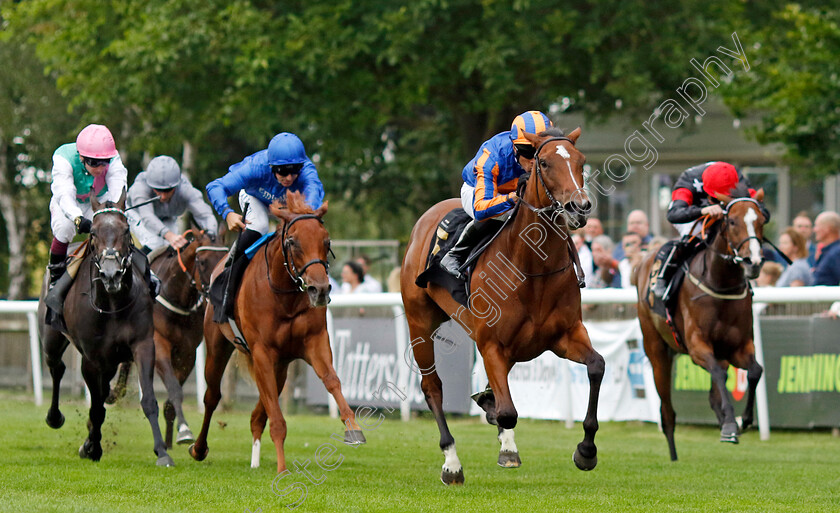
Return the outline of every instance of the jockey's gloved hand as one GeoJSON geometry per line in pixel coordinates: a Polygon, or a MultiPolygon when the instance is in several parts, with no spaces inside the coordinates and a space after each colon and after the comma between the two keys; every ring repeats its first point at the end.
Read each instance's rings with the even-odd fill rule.
{"type": "Polygon", "coordinates": [[[92,225],[92,222],[88,219],[82,216],[80,216],[75,219],[74,224],[75,224],[77,233],[90,233],[92,225]]]}

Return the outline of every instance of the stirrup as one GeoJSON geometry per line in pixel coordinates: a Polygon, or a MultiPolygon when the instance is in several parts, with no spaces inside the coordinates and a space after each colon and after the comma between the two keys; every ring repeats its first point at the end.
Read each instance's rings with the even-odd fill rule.
{"type": "Polygon", "coordinates": [[[449,252],[442,258],[439,265],[445,271],[451,275],[459,279],[463,279],[463,275],[460,271],[461,264],[456,257],[449,252]]]}

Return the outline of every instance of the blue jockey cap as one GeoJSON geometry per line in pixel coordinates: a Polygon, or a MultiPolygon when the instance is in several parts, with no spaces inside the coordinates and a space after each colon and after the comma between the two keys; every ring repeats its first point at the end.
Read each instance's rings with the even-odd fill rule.
{"type": "Polygon", "coordinates": [[[516,117],[511,125],[510,138],[513,144],[532,144],[522,135],[526,132],[532,134],[538,134],[552,127],[553,123],[546,115],[539,111],[528,111],[516,117]]]}
{"type": "Polygon", "coordinates": [[[307,158],[303,144],[299,138],[293,134],[284,132],[276,135],[271,140],[268,147],[268,165],[304,164],[307,158]]]}

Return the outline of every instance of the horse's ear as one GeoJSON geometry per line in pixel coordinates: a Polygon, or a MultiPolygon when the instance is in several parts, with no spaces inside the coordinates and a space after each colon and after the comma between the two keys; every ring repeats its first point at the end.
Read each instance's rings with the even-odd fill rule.
{"type": "Polygon", "coordinates": [[[125,210],[126,194],[127,194],[126,187],[123,187],[121,194],[119,198],[116,203],[117,207],[121,210],[125,210]]]}
{"type": "Polygon", "coordinates": [[[323,218],[323,216],[327,213],[328,209],[328,201],[325,201],[320,208],[319,208],[315,211],[315,215],[319,218],[323,218]]]}
{"type": "Polygon", "coordinates": [[[271,214],[286,221],[286,222],[290,222],[295,216],[280,200],[275,199],[268,208],[271,214]]]}
{"type": "Polygon", "coordinates": [[[765,195],[764,189],[762,188],[756,192],[754,199],[759,202],[763,202],[765,195]]]}
{"type": "Polygon", "coordinates": [[[582,132],[580,127],[579,126],[566,136],[571,140],[573,144],[576,143],[577,139],[578,139],[582,132]]]}
{"type": "Polygon", "coordinates": [[[89,196],[91,203],[91,207],[94,212],[98,211],[102,206],[98,200],[97,200],[95,191],[93,186],[92,186],[89,192],[89,196]]]}
{"type": "Polygon", "coordinates": [[[523,132],[523,134],[528,141],[535,147],[539,146],[542,140],[540,136],[526,132],[523,132]]]}
{"type": "Polygon", "coordinates": [[[732,201],[732,200],[731,196],[717,192],[713,195],[716,199],[724,204],[727,204],[732,201]]]}

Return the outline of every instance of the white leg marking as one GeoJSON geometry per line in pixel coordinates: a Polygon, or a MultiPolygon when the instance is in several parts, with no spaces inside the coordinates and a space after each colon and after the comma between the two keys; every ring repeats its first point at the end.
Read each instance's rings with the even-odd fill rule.
{"type": "Polygon", "coordinates": [[[754,209],[750,208],[744,218],[746,224],[748,235],[750,237],[750,257],[753,264],[758,264],[761,260],[761,247],[756,237],[755,222],[759,219],[754,209]]]}
{"type": "Polygon", "coordinates": [[[503,429],[501,433],[498,436],[499,441],[501,442],[500,452],[510,452],[517,453],[518,451],[517,447],[514,440],[514,430],[509,430],[503,429]]]}
{"type": "Polygon", "coordinates": [[[252,448],[251,461],[251,468],[259,468],[260,464],[260,449],[261,443],[259,439],[254,441],[252,448]]]}
{"type": "Polygon", "coordinates": [[[462,470],[462,467],[456,452],[455,446],[453,443],[451,446],[443,450],[445,457],[445,461],[442,467],[444,471],[452,473],[456,473],[462,470]]]}

